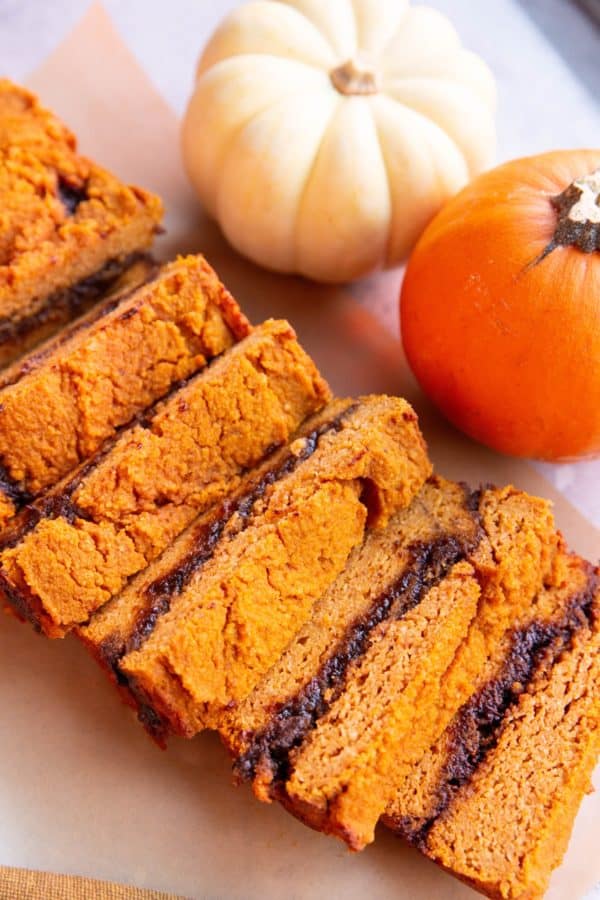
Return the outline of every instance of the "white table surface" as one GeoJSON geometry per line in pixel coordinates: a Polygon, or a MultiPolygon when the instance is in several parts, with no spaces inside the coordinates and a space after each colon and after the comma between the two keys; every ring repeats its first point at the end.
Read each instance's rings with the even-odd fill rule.
{"type": "MultiPolygon", "coordinates": [[[[586,87],[515,0],[430,0],[433,4],[451,16],[468,47],[481,53],[493,68],[499,84],[499,160],[556,147],[600,145],[600,119],[596,98],[588,89],[594,78],[594,63],[600,88],[600,41],[596,35],[596,59],[589,54],[590,40],[586,45],[586,87]]],[[[201,46],[224,13],[237,4],[231,0],[103,0],[120,33],[164,97],[179,114],[183,111],[191,86],[193,70],[201,46]]],[[[89,4],[82,0],[0,0],[0,73],[22,81],[68,33],[89,4]]],[[[541,472],[591,521],[600,526],[600,461],[571,465],[539,466],[541,472]]],[[[563,29],[581,33],[581,20],[571,20],[567,2],[552,0],[544,7],[548,29],[554,33],[563,29]]],[[[397,328],[395,307],[383,314],[391,331],[397,328]]],[[[109,65],[111,60],[92,60],[91,65],[109,65]]],[[[600,884],[589,897],[600,898],[600,884]]],[[[365,289],[359,285],[355,291],[360,300],[365,289]]]]}

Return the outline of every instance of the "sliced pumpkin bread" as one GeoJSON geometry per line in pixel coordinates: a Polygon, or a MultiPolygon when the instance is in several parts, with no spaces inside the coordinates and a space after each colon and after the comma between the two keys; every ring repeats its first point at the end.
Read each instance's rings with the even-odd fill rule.
{"type": "Polygon", "coordinates": [[[354,850],[373,840],[375,825],[388,804],[401,773],[409,771],[471,693],[491,645],[538,591],[556,553],[556,537],[548,505],[511,488],[473,493],[459,485],[433,477],[408,508],[394,516],[384,530],[370,532],[352,554],[343,572],[314,606],[311,617],[247,699],[229,714],[219,730],[236,758],[237,776],[250,782],[261,800],[278,799],[308,825],[343,838],[354,850]]]}
{"type": "Polygon", "coordinates": [[[453,718],[448,727],[406,777],[400,777],[383,822],[451,872],[491,898],[542,898],[553,869],[561,862],[582,796],[587,792],[600,749],[600,571],[578,557],[562,551],[556,559],[551,576],[528,610],[500,641],[484,669],[476,691],[453,718]]]}
{"type": "Polygon", "coordinates": [[[62,636],[75,625],[88,621],[92,613],[122,589],[127,579],[145,567],[201,512],[234,490],[245,472],[277,446],[285,443],[305,418],[326,403],[329,390],[287,323],[270,321],[260,327],[159,404],[140,421],[124,430],[86,463],[31,506],[26,508],[6,535],[0,558],[0,588],[8,602],[50,636],[62,636]]]}
{"type": "Polygon", "coordinates": [[[237,304],[202,257],[188,257],[167,265],[147,284],[101,303],[89,314],[0,374],[0,529],[20,508],[89,457],[135,415],[166,394],[181,380],[186,379],[251,331],[237,304]]]}
{"type": "Polygon", "coordinates": [[[189,737],[205,727],[217,727],[227,709],[245,697],[311,615],[312,605],[339,574],[353,548],[362,542],[366,527],[381,528],[395,510],[409,504],[431,471],[415,414],[404,400],[369,396],[358,401],[337,401],[306,425],[289,447],[278,452],[220,509],[196,523],[167,553],[101,612],[80,633],[98,656],[118,658],[117,673],[137,698],[146,724],[167,723],[171,730],[189,737]]]}
{"type": "Polygon", "coordinates": [[[101,299],[140,252],[145,252],[152,242],[162,217],[162,204],[157,197],[135,186],[127,186],[114,176],[77,152],[76,139],[57,117],[42,107],[34,94],[5,79],[0,79],[0,366],[6,365],[101,299]]]}

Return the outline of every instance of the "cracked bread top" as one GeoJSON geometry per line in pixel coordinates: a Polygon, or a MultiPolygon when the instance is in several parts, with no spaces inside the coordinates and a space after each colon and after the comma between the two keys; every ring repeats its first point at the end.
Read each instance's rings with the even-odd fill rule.
{"type": "MultiPolygon", "coordinates": [[[[553,580],[534,604],[529,622],[515,629],[502,654],[496,660],[496,670],[490,682],[471,701],[450,730],[439,804],[417,842],[424,853],[487,896],[516,900],[543,897],[552,871],[562,860],[580,802],[590,788],[590,781],[600,748],[600,571],[576,556],[562,554],[560,580],[553,580]]],[[[395,810],[403,808],[396,797],[395,810]]]]}
{"type": "Polygon", "coordinates": [[[548,505],[511,488],[473,493],[442,479],[432,478],[407,510],[397,514],[382,534],[371,533],[350,558],[344,571],[319,601],[310,620],[245,703],[230,713],[221,730],[237,757],[237,774],[250,781],[260,799],[275,797],[311,826],[342,837],[356,850],[368,843],[402,772],[408,772],[470,694],[494,640],[531,601],[552,564],[557,542],[548,505]]]}
{"type": "Polygon", "coordinates": [[[122,425],[168,392],[177,382],[186,379],[250,332],[250,325],[211,267],[200,257],[188,257],[166,265],[153,280],[134,291],[108,301],[0,375],[0,459],[5,489],[0,491],[7,512],[0,514],[0,527],[18,510],[20,500],[30,500],[93,454],[122,425]]]}
{"type": "Polygon", "coordinates": [[[34,95],[7,80],[0,80],[0,325],[10,324],[14,330],[5,327],[2,335],[7,341],[15,338],[15,323],[33,322],[49,298],[92,276],[111,260],[121,259],[149,246],[162,216],[162,204],[156,196],[139,188],[125,185],[116,177],[78,153],[74,136],[53,114],[42,107],[34,95]]]}
{"type": "Polygon", "coordinates": [[[373,396],[346,402],[346,410],[339,413],[340,400],[329,414],[326,409],[316,442],[310,433],[291,444],[299,463],[291,468],[286,465],[263,492],[228,522],[211,558],[191,576],[183,591],[172,599],[170,610],[159,620],[141,647],[123,658],[118,669],[132,678],[159,713],[165,713],[175,730],[188,735],[218,724],[228,706],[244,698],[311,614],[312,605],[341,571],[352,548],[362,542],[366,526],[383,526],[391,514],[409,503],[431,470],[414,412],[403,399],[373,396]]]}
{"type": "Polygon", "coordinates": [[[59,635],[82,622],[120,590],[127,579],[148,564],[200,513],[235,489],[242,475],[276,446],[284,444],[307,416],[324,405],[329,397],[329,390],[286,322],[266,322],[162,402],[141,421],[129,427],[88,462],[26,510],[7,535],[0,563],[2,589],[13,606],[51,635],[59,635]]]}

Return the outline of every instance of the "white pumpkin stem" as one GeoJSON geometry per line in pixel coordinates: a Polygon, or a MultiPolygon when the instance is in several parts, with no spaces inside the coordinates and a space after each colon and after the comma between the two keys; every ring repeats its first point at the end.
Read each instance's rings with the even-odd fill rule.
{"type": "Polygon", "coordinates": [[[378,73],[374,66],[365,60],[357,57],[356,59],[351,59],[330,72],[330,78],[333,85],[339,93],[349,96],[354,95],[371,95],[380,92],[380,85],[378,73]]]}
{"type": "Polygon", "coordinates": [[[600,250],[600,168],[595,171],[574,181],[565,191],[550,200],[558,215],[557,226],[552,242],[553,247],[560,246],[575,246],[584,252],[589,253],[600,250]]]}

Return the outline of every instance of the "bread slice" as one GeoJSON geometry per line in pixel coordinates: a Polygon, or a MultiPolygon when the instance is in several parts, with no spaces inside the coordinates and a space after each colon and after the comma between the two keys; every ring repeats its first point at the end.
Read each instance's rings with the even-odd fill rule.
{"type": "Polygon", "coordinates": [[[448,870],[488,896],[498,898],[536,898],[544,895],[551,873],[564,855],[579,803],[588,789],[600,747],[600,571],[576,556],[560,552],[550,579],[522,618],[499,643],[474,694],[454,718],[446,731],[421,759],[407,778],[400,779],[383,821],[448,870]]]}
{"type": "Polygon", "coordinates": [[[238,777],[252,781],[255,793],[263,800],[278,799],[308,825],[343,838],[354,850],[373,840],[375,825],[385,809],[401,773],[408,772],[470,694],[485,657],[491,632],[505,630],[517,610],[525,608],[540,587],[555,554],[556,538],[548,505],[511,488],[476,492],[434,477],[406,510],[394,516],[385,530],[368,534],[362,546],[353,552],[344,571],[314,607],[311,618],[247,699],[230,713],[220,730],[235,757],[238,777]]]}
{"type": "Polygon", "coordinates": [[[62,636],[75,625],[87,621],[92,613],[122,589],[127,579],[146,566],[200,513],[235,489],[245,471],[259,462],[273,447],[284,444],[307,416],[324,405],[329,396],[328,389],[286,322],[267,322],[159,404],[149,415],[121,433],[86,463],[16,519],[0,556],[0,587],[10,604],[50,636],[62,636]]]}
{"type": "Polygon", "coordinates": [[[293,437],[292,442],[273,452],[241,480],[238,489],[224,500],[196,518],[192,523],[156,560],[128,583],[124,590],[96,612],[88,623],[76,629],[76,633],[109,676],[122,690],[123,699],[139,711],[140,717],[154,738],[162,743],[168,731],[168,723],[143,702],[138,692],[133,691],[119,667],[120,660],[129,652],[140,647],[154,629],[159,618],[170,609],[173,599],[185,589],[194,575],[213,558],[219,545],[227,539],[233,528],[247,527],[252,509],[258,506],[269,489],[292,472],[315,452],[322,436],[341,427],[341,420],[347,414],[351,401],[338,400],[330,403],[320,412],[309,418],[293,437]]]}
{"type": "Polygon", "coordinates": [[[82,632],[89,643],[112,650],[123,647],[123,620],[133,620],[127,609],[138,609],[127,643],[128,653],[118,662],[118,670],[140,702],[146,723],[166,720],[173,731],[190,737],[203,728],[216,727],[227,709],[248,693],[311,614],[312,605],[343,568],[351,549],[362,541],[366,526],[382,526],[393,511],[408,504],[429,474],[430,466],[415,414],[404,400],[386,397],[369,397],[356,401],[336,401],[305,428],[287,450],[281,451],[235,498],[181,539],[180,545],[133,584],[82,632]]]}
{"type": "Polygon", "coordinates": [[[34,95],[5,79],[0,79],[0,365],[6,365],[102,298],[138,253],[145,252],[152,242],[162,217],[162,205],[159,198],[137,187],[125,185],[113,175],[78,153],[74,136],[52,113],[42,107],[34,95]]]}
{"type": "Polygon", "coordinates": [[[0,529],[20,508],[89,457],[136,414],[166,394],[179,381],[186,379],[250,332],[249,323],[203,257],[188,257],[167,265],[148,284],[102,302],[89,314],[0,374],[0,529]]]}

